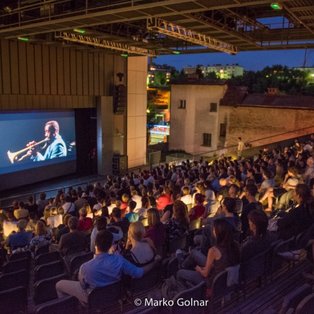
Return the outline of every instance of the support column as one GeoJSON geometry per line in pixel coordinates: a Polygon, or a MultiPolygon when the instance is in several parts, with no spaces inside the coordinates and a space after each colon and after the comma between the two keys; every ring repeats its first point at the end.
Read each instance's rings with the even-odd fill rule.
{"type": "Polygon", "coordinates": [[[99,97],[97,104],[97,148],[98,174],[103,175],[112,174],[112,163],[114,140],[114,117],[113,110],[112,97],[106,96],[102,97],[99,97]]]}
{"type": "Polygon", "coordinates": [[[147,102],[147,57],[128,57],[128,73],[127,77],[128,95],[127,120],[127,144],[128,168],[142,166],[146,164],[147,136],[146,128],[147,118],[146,114],[147,102]]]}

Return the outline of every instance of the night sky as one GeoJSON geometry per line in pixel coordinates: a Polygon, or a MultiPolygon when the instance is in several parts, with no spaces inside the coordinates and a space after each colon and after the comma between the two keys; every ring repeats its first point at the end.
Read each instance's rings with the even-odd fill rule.
{"type": "MultiPolygon", "coordinates": [[[[241,52],[234,56],[224,53],[209,53],[185,55],[175,55],[163,56],[155,58],[154,62],[158,64],[166,64],[174,66],[179,70],[186,66],[194,66],[198,64],[207,65],[220,64],[224,65],[237,63],[242,66],[247,70],[254,70],[252,71],[260,70],[267,66],[271,66],[277,64],[285,65],[289,67],[301,67],[304,65],[305,55],[305,49],[300,50],[282,50],[272,51],[250,52],[241,52]]],[[[310,67],[314,67],[314,49],[308,49],[306,55],[306,62],[305,66],[310,67]]]]}

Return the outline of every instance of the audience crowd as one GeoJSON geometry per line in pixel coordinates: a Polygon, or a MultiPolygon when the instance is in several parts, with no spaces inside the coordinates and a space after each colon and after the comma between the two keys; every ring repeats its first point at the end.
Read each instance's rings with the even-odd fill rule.
{"type": "Polygon", "coordinates": [[[314,224],[314,136],[305,142],[295,141],[291,147],[261,150],[259,154],[248,158],[239,156],[237,160],[223,156],[210,162],[206,160],[192,161],[187,160],[175,165],[166,164],[150,169],[114,177],[109,175],[104,183],[58,191],[54,198],[47,199],[45,193],[41,193],[36,203],[32,196],[25,202],[13,202],[11,208],[3,211],[1,217],[1,264],[5,262],[10,255],[30,249],[34,256],[39,248],[48,245],[51,251],[59,251],[68,267],[72,258],[88,251],[95,253],[94,258],[81,266],[76,281],[62,280],[55,285],[59,296],[74,295],[82,303],[86,303],[88,291],[96,287],[108,285],[121,280],[123,274],[139,279],[172,254],[176,254],[179,264],[179,271],[174,275],[179,284],[187,287],[204,281],[208,288],[208,298],[213,278],[221,271],[250,259],[269,248],[278,239],[288,239],[309,229],[314,224]]]}

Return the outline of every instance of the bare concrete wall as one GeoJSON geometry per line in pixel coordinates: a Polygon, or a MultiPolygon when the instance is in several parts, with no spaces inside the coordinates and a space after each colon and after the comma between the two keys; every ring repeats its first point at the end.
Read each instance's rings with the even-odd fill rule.
{"type": "Polygon", "coordinates": [[[221,106],[219,120],[222,124],[222,121],[227,121],[227,134],[225,143],[225,147],[237,144],[237,139],[240,135],[244,141],[254,141],[252,145],[257,146],[278,141],[303,135],[312,133],[314,129],[314,110],[281,109],[269,108],[245,107],[233,107],[221,106]]]}

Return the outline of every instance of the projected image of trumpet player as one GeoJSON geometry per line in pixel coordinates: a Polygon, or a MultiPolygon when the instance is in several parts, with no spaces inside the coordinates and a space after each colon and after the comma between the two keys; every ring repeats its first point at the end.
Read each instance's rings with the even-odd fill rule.
{"type": "Polygon", "coordinates": [[[29,149],[26,154],[28,156],[34,161],[39,161],[48,160],[61,157],[67,157],[67,150],[66,145],[59,133],[60,129],[57,121],[47,121],[44,129],[45,139],[39,142],[31,141],[25,146],[29,149]],[[40,147],[39,144],[43,142],[44,146],[40,147]]]}
{"type": "Polygon", "coordinates": [[[19,162],[23,160],[28,157],[34,161],[41,161],[53,159],[67,156],[67,148],[65,143],[59,133],[60,128],[58,122],[53,120],[46,122],[44,130],[45,138],[42,140],[37,142],[35,141],[28,142],[25,148],[19,151],[15,152],[7,151],[8,157],[11,163],[19,162]],[[22,155],[20,154],[25,153],[22,155]]]}

